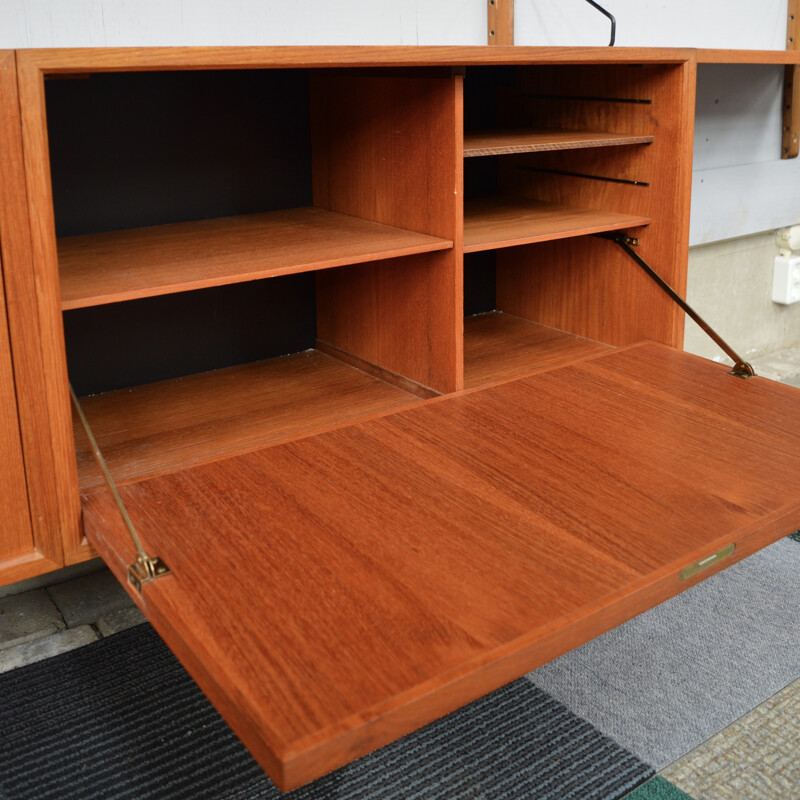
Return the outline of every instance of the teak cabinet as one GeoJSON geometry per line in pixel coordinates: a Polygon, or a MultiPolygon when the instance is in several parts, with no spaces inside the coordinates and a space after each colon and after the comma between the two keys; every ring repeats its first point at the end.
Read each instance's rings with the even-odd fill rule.
{"type": "Polygon", "coordinates": [[[683,314],[614,243],[594,235],[621,230],[679,294],[685,291],[695,67],[692,51],[516,48],[176,48],[170,49],[20,51],[3,61],[4,195],[16,231],[5,280],[24,460],[3,472],[28,485],[30,542],[56,564],[100,554],[277,785],[290,789],[425,724],[665,599],[800,526],[800,401],[788,387],[730,376],[724,367],[682,354],[683,314]],[[138,549],[70,396],[70,382],[144,551],[169,570],[138,585],[128,579],[138,549]]]}

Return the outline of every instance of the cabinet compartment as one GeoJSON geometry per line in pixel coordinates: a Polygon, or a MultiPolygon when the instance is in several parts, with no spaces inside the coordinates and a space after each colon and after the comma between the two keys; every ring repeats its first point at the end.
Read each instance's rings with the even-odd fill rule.
{"type": "Polygon", "coordinates": [[[71,378],[115,474],[123,483],[312,433],[388,411],[461,386],[461,283],[454,246],[459,227],[455,189],[460,185],[460,87],[448,69],[358,71],[295,68],[93,73],[27,85],[46,109],[46,129],[29,126],[29,135],[47,148],[40,190],[54,201],[41,220],[42,275],[57,276],[57,299],[64,321],[48,316],[50,401],[62,521],[72,560],[87,555],[80,519],[79,493],[102,486],[82,431],[73,425],[66,380],[71,378]]]}
{"type": "Polygon", "coordinates": [[[679,293],[685,290],[685,255],[689,172],[679,153],[688,158],[690,114],[682,113],[687,90],[685,72],[669,65],[599,65],[588,68],[575,66],[485,67],[467,71],[465,79],[465,155],[474,154],[465,161],[465,254],[489,250],[494,280],[494,302],[479,309],[483,312],[499,312],[465,322],[465,386],[474,386],[567,361],[596,351],[600,345],[621,346],[648,338],[678,347],[683,339],[679,310],[612,244],[591,235],[615,230],[639,239],[639,252],[679,293]]]}

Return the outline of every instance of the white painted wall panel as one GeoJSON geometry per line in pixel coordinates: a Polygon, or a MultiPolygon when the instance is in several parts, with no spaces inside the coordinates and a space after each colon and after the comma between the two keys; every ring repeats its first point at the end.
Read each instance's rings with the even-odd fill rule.
{"type": "Polygon", "coordinates": [[[700,64],[698,70],[694,149],[694,170],[703,170],[733,165],[775,161],[780,158],[781,150],[784,67],[771,65],[732,65],[700,64]]]}
{"type": "Polygon", "coordinates": [[[795,224],[800,221],[800,158],[784,161],[742,165],[695,171],[693,177],[690,234],[690,246],[733,238],[795,224]]]}
{"type": "MultiPolygon", "coordinates": [[[[0,48],[53,46],[319,44],[485,44],[486,0],[257,0],[0,0],[0,48]]],[[[617,41],[618,45],[780,49],[784,47],[787,0],[607,0],[606,7],[618,18],[617,41]]],[[[517,45],[602,45],[608,41],[608,21],[583,0],[515,0],[517,45]]]]}
{"type": "Polygon", "coordinates": [[[269,0],[0,0],[0,48],[67,46],[230,45],[381,45],[484,44],[486,35],[486,11],[482,0],[269,0]]]}
{"type": "MultiPolygon", "coordinates": [[[[621,46],[650,46],[759,49],[783,49],[785,45],[787,0],[668,0],[659,1],[634,0],[599,0],[617,19],[617,44],[621,46]]],[[[583,0],[515,0],[517,44],[558,45],[603,45],[608,43],[609,21],[583,0]]]]}

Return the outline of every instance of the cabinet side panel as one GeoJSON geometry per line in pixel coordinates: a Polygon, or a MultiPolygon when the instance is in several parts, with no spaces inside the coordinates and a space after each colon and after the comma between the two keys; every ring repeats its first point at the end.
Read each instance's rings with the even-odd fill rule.
{"type": "Polygon", "coordinates": [[[44,79],[33,53],[17,52],[17,69],[30,235],[35,306],[28,309],[27,327],[38,327],[43,378],[40,383],[41,400],[47,407],[37,424],[48,425],[47,435],[53,461],[53,476],[58,515],[58,531],[64,546],[64,559],[68,564],[94,555],[83,537],[80,516],[80,506],[63,333],[55,230],[50,175],[44,89],[44,79]]]}
{"type": "MultiPolygon", "coordinates": [[[[0,451],[3,455],[0,471],[0,506],[3,518],[0,542],[0,575],[4,562],[32,552],[34,547],[28,509],[27,491],[18,420],[14,381],[7,325],[5,301],[0,284],[0,451]]],[[[0,262],[0,277],[2,277],[2,266],[0,262]]]]}
{"type": "Polygon", "coordinates": [[[0,53],[0,233],[0,258],[2,277],[0,284],[0,316],[2,363],[2,415],[0,419],[3,460],[0,506],[4,509],[3,537],[0,543],[0,583],[10,582],[55,568],[63,563],[46,406],[44,399],[40,337],[37,325],[30,323],[36,316],[35,289],[31,258],[28,216],[14,52],[0,53]]]}
{"type": "Polygon", "coordinates": [[[461,222],[459,213],[462,182],[462,85],[459,77],[418,76],[413,74],[336,74],[321,72],[310,77],[314,203],[323,208],[453,240],[454,249],[435,254],[330,271],[317,277],[318,339],[360,358],[440,392],[454,391],[463,385],[462,277],[460,257],[461,222]]]}
{"type": "MultiPolygon", "coordinates": [[[[505,160],[498,170],[498,184],[504,192],[552,202],[644,216],[653,220],[649,226],[628,232],[640,238],[639,253],[681,294],[685,294],[688,251],[688,219],[694,91],[694,65],[688,62],[679,66],[570,68],[523,71],[509,115],[517,125],[527,114],[527,123],[547,127],[654,135],[653,144],[538,154],[505,160]]],[[[679,348],[682,344],[683,313],[611,242],[577,240],[535,248],[510,248],[498,253],[498,306],[501,310],[611,344],[621,346],[647,337],[679,348]]]]}

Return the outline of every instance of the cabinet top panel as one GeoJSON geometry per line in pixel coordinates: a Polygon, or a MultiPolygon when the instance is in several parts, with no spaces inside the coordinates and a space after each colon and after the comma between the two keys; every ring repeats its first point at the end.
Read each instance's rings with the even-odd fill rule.
{"type": "Polygon", "coordinates": [[[695,51],[688,49],[659,48],[558,47],[416,46],[288,46],[284,47],[194,47],[34,49],[17,51],[21,65],[40,69],[46,73],[76,73],[96,71],[120,71],[184,69],[256,68],[452,66],[471,64],[502,65],[508,64],[595,63],[679,63],[692,60],[695,51]]]}

